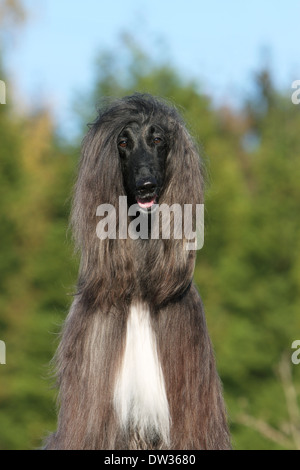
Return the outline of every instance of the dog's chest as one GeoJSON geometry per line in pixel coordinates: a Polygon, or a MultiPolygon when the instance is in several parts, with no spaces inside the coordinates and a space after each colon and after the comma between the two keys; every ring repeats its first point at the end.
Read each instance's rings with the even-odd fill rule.
{"type": "Polygon", "coordinates": [[[114,393],[114,404],[121,426],[125,429],[131,427],[138,431],[140,435],[146,438],[153,433],[157,434],[166,442],[168,442],[169,430],[169,410],[163,374],[157,351],[155,336],[152,329],[150,319],[150,314],[148,308],[142,305],[132,305],[127,322],[126,341],[124,353],[120,369],[118,373],[114,393]]]}

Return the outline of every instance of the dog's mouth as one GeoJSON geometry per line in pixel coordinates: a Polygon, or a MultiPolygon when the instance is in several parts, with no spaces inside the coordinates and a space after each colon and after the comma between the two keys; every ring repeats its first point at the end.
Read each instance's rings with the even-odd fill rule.
{"type": "Polygon", "coordinates": [[[136,199],[138,206],[145,212],[153,211],[155,204],[157,204],[157,195],[155,195],[153,196],[144,197],[142,198],[137,196],[136,199]]]}
{"type": "Polygon", "coordinates": [[[141,180],[137,183],[135,199],[140,209],[144,212],[149,212],[155,209],[158,199],[158,194],[159,190],[158,186],[157,181],[154,177],[149,177],[149,178],[141,180]]]}

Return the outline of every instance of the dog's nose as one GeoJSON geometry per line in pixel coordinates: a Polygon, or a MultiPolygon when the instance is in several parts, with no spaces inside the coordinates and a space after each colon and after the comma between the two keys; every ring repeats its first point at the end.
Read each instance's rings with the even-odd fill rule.
{"type": "Polygon", "coordinates": [[[153,177],[151,177],[146,179],[140,180],[137,182],[136,187],[137,191],[141,196],[154,193],[157,187],[157,182],[155,178],[153,177]]]}

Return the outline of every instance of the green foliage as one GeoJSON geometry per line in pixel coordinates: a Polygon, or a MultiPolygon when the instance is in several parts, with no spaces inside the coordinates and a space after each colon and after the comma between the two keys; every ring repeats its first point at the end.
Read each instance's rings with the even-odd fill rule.
{"type": "MultiPolygon", "coordinates": [[[[291,354],[291,343],[300,336],[300,226],[299,221],[300,181],[300,109],[292,104],[289,98],[274,90],[268,70],[257,74],[257,91],[238,114],[229,108],[214,109],[209,98],[203,95],[197,81],[187,81],[167,63],[155,63],[135,46],[130,37],[123,37],[124,56],[120,62],[116,54],[109,52],[102,53],[96,63],[94,88],[90,96],[80,98],[87,104],[79,109],[83,127],[93,119],[95,104],[105,96],[121,96],[137,90],[152,93],[174,102],[182,112],[201,150],[207,169],[204,248],[198,253],[195,280],[204,301],[209,328],[215,348],[219,371],[223,381],[235,448],[240,449],[270,449],[293,448],[297,446],[291,413],[291,397],[285,390],[299,390],[299,369],[289,361],[284,363],[286,373],[278,374],[278,366],[284,352],[291,354]]],[[[1,247],[0,282],[0,339],[5,341],[7,348],[7,365],[0,365],[0,449],[25,449],[38,447],[45,433],[55,428],[54,390],[49,389],[48,366],[57,344],[57,333],[70,303],[77,272],[77,261],[72,254],[72,244],[66,234],[72,185],[78,152],[57,139],[51,118],[45,109],[34,115],[18,116],[6,105],[0,107],[0,225],[1,247]]]]}

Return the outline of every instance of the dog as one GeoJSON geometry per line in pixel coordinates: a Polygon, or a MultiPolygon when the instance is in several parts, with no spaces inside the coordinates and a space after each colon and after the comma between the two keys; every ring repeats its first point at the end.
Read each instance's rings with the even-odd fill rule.
{"type": "Polygon", "coordinates": [[[193,281],[196,250],[188,248],[186,236],[174,237],[176,221],[172,210],[168,222],[171,226],[171,237],[161,236],[164,226],[159,228],[157,237],[150,237],[160,206],[183,208],[187,205],[192,207],[195,220],[195,207],[203,202],[204,185],[203,168],[197,149],[181,117],[174,107],[151,95],[136,93],[112,102],[100,109],[97,119],[91,124],[82,144],[82,152],[74,191],[71,223],[77,248],[81,255],[77,287],[73,302],[64,324],[55,360],[59,397],[58,430],[47,438],[44,449],[138,449],[186,450],[231,448],[230,436],[220,380],[216,368],[214,354],[207,328],[202,302],[193,281]],[[113,220],[118,237],[99,236],[99,208],[115,208],[106,221],[107,228],[113,220]],[[125,198],[128,210],[126,217],[118,211],[120,197],[125,198]],[[145,221],[149,222],[143,236],[139,236],[139,230],[145,221]],[[129,237],[130,225],[135,224],[135,228],[129,237]],[[124,219],[128,224],[124,233],[124,219]]]}

